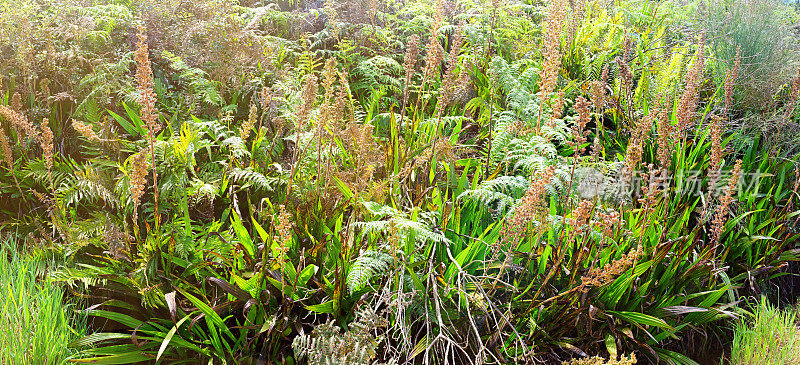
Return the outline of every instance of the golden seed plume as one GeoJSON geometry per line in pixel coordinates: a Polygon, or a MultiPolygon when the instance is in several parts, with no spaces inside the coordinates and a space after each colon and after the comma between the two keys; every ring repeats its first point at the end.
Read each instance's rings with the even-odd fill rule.
{"type": "Polygon", "coordinates": [[[411,80],[415,70],[416,61],[419,54],[419,44],[420,40],[419,35],[415,34],[410,37],[406,49],[403,66],[405,78],[403,96],[403,104],[407,106],[409,94],[409,89],[411,84],[411,80]]]}
{"type": "Polygon", "coordinates": [[[94,141],[98,142],[101,141],[100,137],[95,133],[90,125],[81,122],[77,120],[72,120],[72,125],[75,130],[82,136],[90,141],[94,141]]]}
{"type": "Polygon", "coordinates": [[[724,194],[721,198],[716,213],[712,222],[712,228],[711,243],[712,247],[716,247],[719,243],[721,236],[724,231],[724,227],[727,220],[729,206],[734,201],[734,196],[738,190],[739,181],[742,170],[742,160],[737,160],[733,168],[729,182],[724,194]]]}
{"type": "Polygon", "coordinates": [[[548,5],[543,38],[543,53],[545,58],[541,66],[539,91],[543,98],[547,98],[554,91],[561,65],[560,40],[563,26],[563,22],[566,17],[567,10],[569,6],[567,0],[554,0],[548,5]]]}
{"type": "Polygon", "coordinates": [[[152,76],[151,64],[149,58],[149,49],[147,41],[147,34],[144,28],[140,28],[138,36],[137,50],[135,52],[135,59],[137,66],[136,72],[137,90],[139,94],[138,99],[141,109],[140,113],[147,129],[148,138],[152,140],[160,130],[158,111],[156,107],[157,97],[154,90],[154,82],[152,76]]]}
{"type": "Polygon", "coordinates": [[[696,109],[699,101],[700,93],[700,85],[702,81],[705,62],[704,53],[705,44],[701,42],[697,47],[694,58],[694,63],[686,75],[684,91],[678,102],[676,117],[677,121],[676,125],[678,129],[677,131],[682,138],[691,126],[696,114],[696,109]]]}

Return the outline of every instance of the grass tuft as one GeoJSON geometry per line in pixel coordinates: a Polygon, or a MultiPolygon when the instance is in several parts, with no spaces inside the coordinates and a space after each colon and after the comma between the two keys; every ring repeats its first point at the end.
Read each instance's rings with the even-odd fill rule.
{"type": "Polygon", "coordinates": [[[736,324],[734,334],[731,361],[731,365],[771,365],[796,364],[800,363],[800,322],[797,317],[797,310],[780,310],[769,303],[763,298],[749,318],[742,317],[736,324]]]}
{"type": "Polygon", "coordinates": [[[0,363],[9,364],[59,364],[64,362],[77,352],[68,346],[73,341],[84,335],[85,324],[73,312],[70,304],[65,304],[62,300],[64,296],[63,289],[50,283],[38,280],[45,269],[45,261],[21,255],[11,246],[7,245],[0,250],[0,363]]]}

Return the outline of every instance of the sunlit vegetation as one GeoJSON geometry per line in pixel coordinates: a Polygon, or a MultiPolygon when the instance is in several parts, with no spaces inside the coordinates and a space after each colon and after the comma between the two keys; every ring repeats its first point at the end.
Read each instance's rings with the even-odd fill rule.
{"type": "Polygon", "coordinates": [[[0,290],[18,292],[22,307],[47,321],[31,327],[26,312],[4,318],[4,327],[35,332],[31,340],[58,344],[55,350],[30,347],[0,358],[3,363],[77,362],[82,363],[346,364],[457,363],[629,364],[749,361],[759,344],[741,330],[755,321],[757,330],[781,326],[780,336],[796,336],[794,316],[769,321],[766,301],[749,316],[751,298],[793,303],[798,213],[797,126],[800,88],[795,8],[777,0],[714,1],[568,0],[276,0],[8,0],[0,5],[0,233],[16,253],[3,270],[15,271],[37,256],[36,270],[0,274],[25,277],[0,290]],[[52,324],[61,331],[46,335],[39,330],[52,324]]]}

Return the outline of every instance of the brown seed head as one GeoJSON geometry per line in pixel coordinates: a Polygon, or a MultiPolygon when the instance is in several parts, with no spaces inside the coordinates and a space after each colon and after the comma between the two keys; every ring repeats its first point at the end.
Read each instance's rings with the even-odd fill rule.
{"type": "Polygon", "coordinates": [[[90,141],[95,141],[99,142],[100,140],[99,136],[95,133],[90,125],[81,122],[76,120],[72,120],[72,125],[75,130],[82,136],[90,141]]]}
{"type": "Polygon", "coordinates": [[[583,153],[585,148],[581,147],[579,151],[577,149],[586,142],[589,131],[585,128],[591,119],[590,109],[591,105],[583,96],[579,96],[576,100],[574,107],[578,113],[578,119],[576,124],[572,128],[573,136],[574,140],[569,142],[576,150],[576,155],[579,153],[583,153]]]}
{"type": "Polygon", "coordinates": [[[12,110],[19,112],[23,111],[22,110],[22,105],[21,94],[17,92],[13,94],[11,103],[10,105],[12,110]]]}
{"type": "Polygon", "coordinates": [[[740,68],[741,62],[741,46],[737,47],[737,51],[734,62],[734,65],[729,71],[725,78],[724,86],[725,94],[725,104],[726,112],[730,112],[732,109],[734,89],[740,68]]]}
{"type": "Polygon", "coordinates": [[[590,286],[594,286],[598,287],[607,285],[626,271],[636,263],[639,258],[643,256],[643,247],[639,244],[636,249],[631,251],[624,255],[619,259],[608,263],[602,268],[591,268],[587,276],[581,277],[582,285],[581,283],[582,291],[587,292],[590,286]]]}
{"type": "Polygon", "coordinates": [[[405,77],[403,96],[404,106],[408,101],[408,95],[412,77],[414,73],[417,59],[419,52],[419,45],[420,39],[418,35],[414,33],[410,38],[406,48],[403,65],[405,77]]]}
{"type": "Polygon", "coordinates": [[[737,160],[731,173],[731,175],[725,194],[720,198],[720,202],[715,216],[712,223],[712,233],[711,244],[715,247],[720,242],[721,235],[724,231],[724,226],[727,220],[728,210],[729,206],[734,199],[734,196],[738,189],[739,179],[741,174],[742,162],[741,160],[737,160]]]}
{"type": "Polygon", "coordinates": [[[298,130],[302,130],[304,124],[308,118],[316,99],[318,84],[317,86],[318,79],[313,73],[307,76],[301,96],[301,101],[296,114],[295,124],[298,130]]]}
{"type": "Polygon", "coordinates": [[[0,149],[2,149],[3,159],[7,166],[8,166],[9,170],[13,169],[13,156],[8,137],[7,137],[1,123],[0,125],[0,149]]]}
{"type": "Polygon", "coordinates": [[[46,166],[49,169],[51,169],[53,165],[54,136],[48,124],[48,118],[43,118],[41,125],[41,134],[39,139],[42,149],[42,156],[46,166]]]}
{"type": "Polygon", "coordinates": [[[138,207],[146,186],[148,173],[150,168],[148,158],[149,150],[145,148],[131,157],[131,166],[129,174],[130,194],[133,206],[133,221],[137,223],[138,217],[138,207]]]}
{"type": "Polygon", "coordinates": [[[704,50],[704,43],[698,45],[695,55],[693,65],[685,77],[685,84],[684,91],[678,102],[677,113],[676,117],[677,121],[676,125],[682,138],[688,129],[692,126],[692,122],[696,114],[696,110],[700,95],[700,85],[702,81],[704,65],[705,65],[704,50]]]}
{"type": "Polygon", "coordinates": [[[253,129],[258,118],[258,109],[257,104],[255,100],[251,101],[248,118],[242,125],[240,129],[240,137],[243,141],[247,140],[252,130],[253,129]]]}
{"type": "Polygon", "coordinates": [[[527,233],[528,222],[537,221],[539,225],[537,229],[545,229],[547,224],[546,220],[548,216],[546,198],[546,187],[551,181],[556,173],[552,166],[537,174],[531,182],[528,189],[525,194],[519,201],[514,209],[511,217],[502,228],[500,235],[504,244],[516,245],[527,233]]]}
{"type": "Polygon", "coordinates": [[[137,66],[136,74],[137,86],[137,90],[139,94],[139,101],[141,118],[145,125],[151,143],[161,128],[159,121],[159,115],[156,107],[157,97],[154,88],[151,65],[149,58],[149,47],[148,47],[146,30],[143,27],[139,29],[137,48],[135,52],[135,59],[137,66]]]}
{"type": "Polygon", "coordinates": [[[541,67],[539,91],[543,98],[547,98],[554,91],[561,65],[560,40],[564,21],[568,7],[568,0],[554,0],[548,5],[543,38],[543,48],[544,60],[541,67]]]}
{"type": "Polygon", "coordinates": [[[711,146],[709,168],[709,173],[710,179],[709,186],[713,189],[716,185],[720,176],[720,172],[722,161],[722,148],[721,144],[722,140],[721,131],[721,125],[724,117],[713,115],[710,119],[710,126],[709,126],[711,138],[711,146]]]}
{"type": "Polygon", "coordinates": [[[31,123],[23,113],[17,109],[12,109],[2,105],[0,105],[0,116],[3,116],[11,124],[12,128],[16,131],[18,139],[18,143],[22,143],[24,137],[38,138],[38,133],[36,128],[33,123],[31,123]]]}

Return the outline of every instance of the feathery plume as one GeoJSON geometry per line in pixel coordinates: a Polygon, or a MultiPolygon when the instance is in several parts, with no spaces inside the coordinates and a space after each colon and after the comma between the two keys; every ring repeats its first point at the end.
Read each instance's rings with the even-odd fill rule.
{"type": "Polygon", "coordinates": [[[48,124],[49,122],[47,118],[43,118],[41,125],[41,134],[39,140],[42,150],[42,157],[48,170],[52,169],[53,163],[53,152],[54,148],[53,144],[54,140],[54,136],[48,124]]]}
{"type": "Polygon", "coordinates": [[[8,137],[6,136],[5,132],[2,127],[2,124],[0,124],[0,149],[2,149],[3,159],[7,166],[8,166],[9,170],[13,169],[13,156],[8,137]]]}
{"type": "Polygon", "coordinates": [[[101,141],[100,137],[94,132],[90,125],[81,122],[76,120],[72,120],[72,125],[75,130],[82,136],[90,141],[94,141],[98,142],[101,141]]]}
{"type": "Polygon", "coordinates": [[[26,136],[33,138],[37,138],[38,134],[36,128],[19,109],[14,109],[1,105],[0,106],[0,116],[2,116],[11,123],[12,128],[16,131],[18,139],[18,143],[22,143],[23,138],[26,136]]]}
{"type": "Polygon", "coordinates": [[[602,212],[598,212],[599,225],[601,229],[602,233],[604,237],[609,237],[613,236],[621,222],[620,216],[619,212],[613,211],[613,210],[607,213],[602,212]]]}
{"type": "Polygon", "coordinates": [[[405,77],[403,96],[403,106],[407,105],[412,76],[413,76],[417,59],[419,52],[419,44],[420,40],[419,35],[415,34],[410,37],[405,53],[403,66],[405,77]]]}
{"type": "Polygon", "coordinates": [[[710,126],[709,126],[711,138],[711,146],[709,168],[709,174],[710,178],[709,187],[713,192],[720,176],[722,160],[722,148],[721,144],[722,140],[721,133],[721,124],[723,117],[714,114],[710,119],[710,126]]]}
{"type": "Polygon", "coordinates": [[[606,98],[605,90],[606,86],[605,82],[598,80],[594,80],[589,83],[589,95],[595,110],[595,113],[601,114],[604,111],[606,103],[607,103],[606,98]]]}
{"type": "Polygon", "coordinates": [[[450,105],[457,95],[463,91],[469,81],[468,77],[463,68],[456,72],[458,65],[458,56],[461,50],[463,37],[462,32],[462,28],[459,24],[454,35],[449,56],[447,60],[447,67],[440,90],[440,94],[435,113],[438,116],[442,116],[446,107],[450,105]]]}
{"type": "Polygon", "coordinates": [[[626,106],[628,112],[632,112],[633,94],[632,96],[633,80],[633,75],[631,71],[627,60],[625,58],[627,57],[617,57],[617,62],[619,67],[620,85],[621,90],[620,91],[622,97],[624,97],[624,102],[626,106]]]}
{"type": "Polygon", "coordinates": [[[633,266],[643,254],[643,247],[639,244],[636,249],[629,252],[621,257],[621,258],[608,263],[602,268],[591,268],[587,276],[581,276],[581,289],[583,292],[587,292],[590,286],[598,287],[610,284],[613,280],[633,266]]]}
{"type": "Polygon", "coordinates": [[[600,140],[601,130],[601,124],[598,122],[593,141],[591,153],[591,157],[594,162],[598,162],[600,152],[602,148],[600,140]]]}
{"type": "Polygon", "coordinates": [[[301,101],[296,113],[295,125],[298,130],[302,130],[305,123],[308,118],[317,96],[318,80],[315,74],[311,74],[307,76],[301,95],[301,101]]]}
{"type": "Polygon", "coordinates": [[[243,141],[247,140],[252,130],[253,129],[258,118],[258,108],[255,100],[251,101],[248,118],[241,126],[239,131],[240,137],[243,141]]]}
{"type": "Polygon", "coordinates": [[[543,98],[547,98],[549,94],[553,92],[556,84],[561,63],[560,42],[560,38],[562,31],[563,22],[566,17],[568,2],[565,0],[554,0],[548,5],[543,38],[543,53],[545,58],[541,66],[539,90],[543,98]]]}
{"type": "Polygon", "coordinates": [[[651,109],[649,113],[646,117],[638,119],[632,132],[631,135],[626,152],[625,161],[625,173],[630,174],[634,172],[642,159],[644,147],[647,143],[649,135],[654,119],[656,119],[660,113],[660,105],[655,108],[651,109]]]}
{"type": "Polygon", "coordinates": [[[548,167],[534,178],[530,183],[529,187],[525,194],[519,201],[513,211],[513,214],[501,229],[500,237],[504,244],[511,243],[512,246],[518,243],[526,234],[528,222],[537,221],[541,230],[545,227],[547,215],[546,192],[546,187],[551,181],[556,173],[554,167],[548,167]]]}
{"type": "Polygon", "coordinates": [[[436,70],[443,60],[444,57],[442,48],[438,40],[438,35],[441,25],[441,13],[438,11],[431,28],[431,35],[429,39],[428,50],[427,56],[425,62],[424,75],[422,76],[426,79],[431,78],[436,70]]]}
{"type": "Polygon", "coordinates": [[[712,232],[711,243],[714,248],[718,245],[722,234],[724,230],[724,226],[727,220],[728,207],[732,202],[738,187],[739,179],[741,174],[742,162],[741,160],[737,160],[733,168],[727,188],[724,195],[720,199],[719,205],[712,223],[712,232]]]}
{"type": "Polygon", "coordinates": [[[575,209],[573,209],[571,213],[572,217],[567,220],[568,225],[572,227],[573,229],[568,239],[570,242],[587,231],[590,223],[595,206],[591,201],[586,200],[582,200],[575,209]]]}
{"type": "Polygon", "coordinates": [[[669,116],[667,110],[663,105],[663,98],[660,104],[659,104],[657,116],[657,130],[658,128],[657,143],[658,147],[657,154],[657,158],[661,168],[667,170],[669,170],[671,166],[671,160],[673,152],[674,134],[675,127],[670,124],[669,116]]]}
{"type": "Polygon", "coordinates": [[[129,190],[131,198],[133,210],[133,222],[138,228],[138,207],[146,185],[146,178],[150,168],[147,156],[149,151],[145,149],[137,153],[131,157],[131,165],[129,175],[129,190]]]}
{"type": "Polygon", "coordinates": [[[559,90],[556,94],[556,96],[552,104],[553,111],[552,116],[553,119],[561,119],[563,116],[563,112],[565,101],[564,99],[565,93],[563,90],[559,90]]]}
{"type": "Polygon", "coordinates": [[[676,117],[677,121],[676,125],[681,138],[685,136],[686,131],[691,127],[691,124],[696,114],[696,110],[699,99],[699,89],[702,81],[704,65],[705,65],[704,50],[705,45],[702,41],[697,47],[695,54],[693,65],[686,74],[684,91],[678,102],[676,117]]]}
{"type": "Polygon", "coordinates": [[[574,107],[578,113],[578,119],[576,124],[572,127],[573,137],[573,141],[571,141],[567,144],[572,145],[575,150],[576,155],[585,151],[585,147],[581,147],[587,140],[589,132],[586,127],[591,118],[590,110],[591,104],[583,96],[579,96],[576,100],[574,107]]]}
{"type": "Polygon", "coordinates": [[[279,205],[279,212],[276,219],[277,223],[275,226],[275,229],[281,250],[285,253],[288,249],[287,244],[291,241],[292,237],[292,232],[293,226],[291,214],[287,210],[284,205],[279,205]]]}
{"type": "Polygon", "coordinates": [[[155,139],[161,128],[159,121],[159,113],[156,108],[157,96],[154,90],[154,82],[152,76],[151,64],[149,58],[149,47],[147,41],[147,34],[144,27],[139,27],[137,49],[134,56],[137,66],[136,74],[137,88],[139,94],[140,114],[146,128],[150,152],[154,191],[154,209],[155,223],[156,229],[160,224],[160,215],[158,205],[159,200],[155,153],[155,139]]]}
{"type": "Polygon", "coordinates": [[[19,111],[21,112],[22,108],[22,105],[21,94],[17,92],[13,94],[12,99],[10,105],[12,110],[19,111]]]}
{"type": "Polygon", "coordinates": [[[141,108],[141,118],[147,128],[148,138],[152,141],[161,128],[158,120],[159,116],[156,107],[157,97],[154,90],[154,82],[152,76],[151,64],[149,58],[149,49],[147,41],[147,37],[145,29],[143,27],[139,29],[137,48],[135,52],[135,59],[137,66],[136,75],[138,96],[138,100],[141,108]]]}
{"type": "Polygon", "coordinates": [[[724,89],[725,111],[729,113],[732,109],[734,89],[740,68],[741,62],[741,46],[738,46],[736,55],[734,61],[734,65],[729,71],[726,75],[724,83],[724,89]]]}

